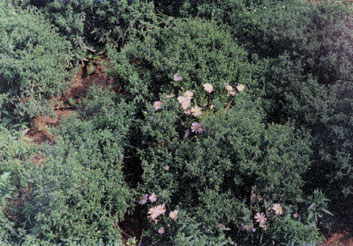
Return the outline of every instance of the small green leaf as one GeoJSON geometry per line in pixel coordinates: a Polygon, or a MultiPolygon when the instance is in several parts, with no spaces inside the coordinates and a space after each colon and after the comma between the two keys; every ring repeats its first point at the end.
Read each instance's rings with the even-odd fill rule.
{"type": "Polygon", "coordinates": [[[94,71],[94,65],[92,61],[89,63],[89,69],[88,74],[92,74],[94,71]]]}

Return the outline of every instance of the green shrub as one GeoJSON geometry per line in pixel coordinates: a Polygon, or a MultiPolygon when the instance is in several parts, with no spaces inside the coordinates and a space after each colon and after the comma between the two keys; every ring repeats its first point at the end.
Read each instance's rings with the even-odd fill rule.
{"type": "MultiPolygon", "coordinates": [[[[213,22],[206,22],[199,19],[177,19],[161,27],[155,26],[145,34],[145,38],[141,41],[139,36],[127,43],[119,53],[112,49],[108,49],[108,55],[111,59],[112,69],[109,73],[115,77],[118,85],[123,87],[134,102],[141,103],[150,102],[158,99],[159,93],[174,94],[178,96],[180,88],[187,90],[203,90],[200,85],[206,83],[212,83],[216,94],[220,94],[228,84],[235,88],[239,84],[243,84],[247,88],[255,87],[255,81],[251,80],[252,66],[247,63],[247,54],[234,40],[225,27],[217,25],[213,22]],[[178,74],[183,77],[181,81],[173,81],[173,76],[178,74]]],[[[227,96],[215,97],[214,104],[222,104],[227,96]]],[[[199,97],[197,99],[199,106],[207,103],[204,98],[199,97]]],[[[195,93],[198,97],[199,93],[195,93]]]]}
{"type": "Polygon", "coordinates": [[[54,25],[58,27],[61,34],[71,41],[76,50],[85,50],[92,45],[94,49],[101,48],[107,43],[117,46],[125,42],[129,33],[135,31],[135,29],[142,29],[147,27],[151,19],[155,18],[153,6],[148,3],[138,1],[118,0],[120,1],[110,0],[101,1],[93,0],[70,1],[54,0],[49,1],[35,0],[27,0],[25,1],[13,0],[15,3],[23,8],[31,8],[35,7],[39,8],[54,25]]]}
{"type": "MultiPolygon", "coordinates": [[[[269,3],[256,9],[252,17],[243,22],[241,29],[236,29],[235,35],[246,46],[248,50],[257,54],[261,57],[277,57],[287,52],[293,61],[300,61],[303,66],[305,73],[309,73],[318,78],[319,84],[331,84],[351,80],[350,74],[353,68],[353,50],[350,44],[353,40],[351,30],[353,26],[353,14],[352,9],[343,6],[339,4],[329,3],[323,3],[315,7],[311,4],[303,1],[283,1],[285,2],[269,3]]],[[[240,23],[234,23],[236,27],[240,23]]],[[[229,25],[233,26],[232,21],[229,25]]]]}
{"type": "MultiPolygon", "coordinates": [[[[191,233],[187,236],[181,233],[183,226],[165,216],[161,217],[150,229],[145,238],[147,243],[160,240],[161,244],[173,244],[173,238],[193,238],[201,243],[204,238],[215,239],[215,245],[221,245],[226,234],[238,243],[247,242],[241,230],[241,224],[253,221],[253,216],[266,207],[264,201],[271,205],[276,202],[288,207],[288,211],[297,210],[303,197],[301,187],[304,183],[301,177],[309,166],[309,139],[298,133],[288,125],[265,125],[263,112],[259,108],[262,102],[254,99],[262,95],[258,84],[252,77],[257,76],[255,68],[247,62],[247,53],[237,45],[226,27],[198,19],[177,19],[162,27],[154,26],[141,41],[140,36],[125,45],[119,53],[112,49],[108,49],[108,54],[111,59],[111,75],[115,77],[117,86],[124,87],[126,98],[140,110],[138,136],[131,144],[138,147],[138,153],[143,169],[143,183],[140,187],[144,193],[156,193],[158,197],[157,205],[165,204],[166,213],[176,210],[186,212],[195,223],[195,234],[191,233]],[[250,195],[254,186],[263,199],[251,208],[250,195]],[[205,130],[205,134],[197,134],[191,130],[197,124],[202,123],[205,130]],[[189,106],[183,110],[179,101],[186,97],[186,93],[190,94],[189,106]],[[205,82],[213,86],[213,92],[204,91],[205,82]],[[230,232],[220,230],[219,223],[231,228],[230,232]],[[164,226],[166,233],[161,237],[157,231],[164,226]],[[227,90],[226,85],[232,86],[235,97],[227,90]],[[202,113],[195,116],[196,105],[202,113]]],[[[318,240],[317,230],[307,230],[308,225],[305,219],[300,222],[301,228],[292,227],[293,231],[285,235],[292,239],[294,234],[303,231],[311,242],[318,240]]],[[[274,240],[268,232],[265,237],[267,243],[274,240]]],[[[278,237],[275,242],[291,242],[283,238],[278,237]]],[[[156,208],[148,205],[149,212],[156,208]]]]}
{"type": "MultiPolygon", "coordinates": [[[[185,116],[176,99],[162,99],[163,107],[157,110],[150,106],[140,124],[143,138],[139,155],[141,159],[143,170],[144,191],[149,194],[156,193],[158,197],[158,205],[165,204],[168,213],[175,209],[186,210],[200,225],[200,229],[211,237],[220,233],[218,225],[223,224],[230,228],[230,232],[225,231],[236,243],[246,242],[246,237],[240,232],[241,224],[253,221],[252,217],[256,212],[267,211],[269,204],[278,203],[288,207],[285,214],[291,216],[289,211],[296,210],[300,207],[307,208],[300,202],[304,196],[301,190],[303,181],[301,177],[309,165],[309,155],[308,140],[300,138],[289,125],[266,125],[262,123],[262,114],[249,99],[248,95],[238,94],[235,99],[236,103],[228,110],[216,107],[212,110],[203,108],[203,114],[198,118],[191,116],[185,116]],[[191,131],[193,122],[202,122],[205,130],[202,135],[191,131]],[[251,205],[251,192],[254,187],[261,198],[256,204],[251,205]],[[185,136],[185,130],[190,130],[189,135],[185,136]]],[[[271,238],[271,231],[267,231],[265,236],[266,242],[288,243],[291,236],[308,227],[305,220],[300,222],[300,228],[292,227],[285,237],[271,238]]],[[[305,230],[306,236],[301,237],[301,242],[318,240],[317,230],[305,230]]],[[[162,225],[168,230],[167,225],[176,226],[167,218],[161,217],[153,227],[155,231],[162,225]]],[[[259,233],[263,230],[257,227],[259,233]]]]}
{"type": "Polygon", "coordinates": [[[70,44],[57,34],[55,27],[47,24],[42,15],[35,11],[24,11],[16,9],[6,1],[0,2],[0,28],[1,32],[0,39],[0,76],[1,112],[3,120],[22,120],[34,117],[39,114],[50,112],[47,104],[47,100],[52,97],[60,94],[68,84],[67,81],[70,74],[65,70],[71,57],[70,44]]]}
{"type": "Polygon", "coordinates": [[[62,243],[69,245],[80,245],[84,244],[91,245],[100,242],[112,245],[121,245],[120,231],[118,224],[123,218],[130,205],[129,200],[134,191],[128,190],[122,170],[123,154],[126,143],[126,137],[131,119],[127,116],[132,109],[122,101],[114,94],[99,88],[91,88],[81,112],[89,112],[92,106],[96,109],[85,116],[84,121],[81,117],[64,119],[60,126],[53,131],[56,140],[54,145],[44,145],[42,154],[46,157],[41,166],[34,167],[26,171],[27,179],[22,181],[29,184],[28,199],[24,200],[21,210],[15,207],[9,209],[9,220],[14,220],[13,230],[18,234],[11,240],[29,245],[35,242],[41,245],[50,245],[62,243]]]}

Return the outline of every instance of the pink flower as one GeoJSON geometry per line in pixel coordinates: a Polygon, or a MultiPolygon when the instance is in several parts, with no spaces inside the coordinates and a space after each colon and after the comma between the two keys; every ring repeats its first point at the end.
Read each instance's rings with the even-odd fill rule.
{"type": "Polygon", "coordinates": [[[246,87],[242,84],[238,84],[238,86],[236,87],[238,91],[239,92],[243,92],[245,88],[246,87]]]}
{"type": "Polygon", "coordinates": [[[161,109],[162,105],[162,102],[158,101],[155,101],[153,105],[153,106],[156,111],[160,109],[161,109]]]}
{"type": "Polygon", "coordinates": [[[225,85],[225,87],[228,93],[227,95],[230,96],[228,95],[235,96],[235,92],[233,91],[233,87],[229,85],[225,85]]]}
{"type": "Polygon", "coordinates": [[[180,104],[181,104],[187,99],[183,96],[179,96],[177,99],[180,104]]]}
{"type": "Polygon", "coordinates": [[[158,212],[157,207],[153,207],[149,209],[148,213],[153,221],[156,221],[158,216],[159,216],[158,212]]]}
{"type": "Polygon", "coordinates": [[[212,93],[213,89],[213,86],[209,83],[205,83],[204,85],[203,83],[204,90],[209,93],[212,93]]]}
{"type": "Polygon", "coordinates": [[[191,100],[193,96],[193,92],[189,90],[185,92],[183,96],[186,98],[189,98],[187,99],[191,100]]]}
{"type": "Polygon", "coordinates": [[[164,234],[165,230],[165,228],[164,227],[160,227],[158,230],[158,232],[160,235],[164,234]]]}
{"type": "Polygon", "coordinates": [[[174,97],[175,95],[172,93],[168,95],[166,95],[166,99],[167,97],[169,99],[174,97]]]}
{"type": "Polygon", "coordinates": [[[187,110],[187,109],[190,105],[190,101],[188,100],[186,100],[182,102],[181,105],[183,109],[183,110],[187,110]]]}
{"type": "Polygon", "coordinates": [[[145,194],[143,198],[139,201],[139,204],[142,205],[146,204],[148,199],[148,194],[145,194]]]}
{"type": "Polygon", "coordinates": [[[149,197],[150,202],[152,202],[152,203],[156,201],[157,201],[157,195],[154,193],[152,193],[149,197]]]}
{"type": "Polygon", "coordinates": [[[158,216],[164,214],[166,212],[165,205],[166,204],[161,204],[163,205],[158,205],[156,208],[158,215],[158,216]]]}
{"type": "Polygon", "coordinates": [[[205,129],[203,127],[203,123],[193,122],[191,128],[192,132],[195,132],[200,134],[204,133],[205,129]]]}
{"type": "Polygon", "coordinates": [[[183,96],[179,96],[177,99],[178,101],[181,105],[184,110],[185,110],[189,107],[191,102],[191,98],[183,96]]]}
{"type": "Polygon", "coordinates": [[[266,221],[267,220],[265,215],[262,213],[258,213],[260,212],[256,213],[255,217],[254,217],[256,220],[260,225],[260,226],[264,224],[266,221]]]}
{"type": "Polygon", "coordinates": [[[229,85],[225,85],[225,87],[228,92],[233,91],[233,87],[229,85]]]}
{"type": "Polygon", "coordinates": [[[196,106],[194,107],[192,107],[191,110],[192,115],[196,117],[201,115],[202,114],[201,109],[200,107],[196,106]]]}
{"type": "Polygon", "coordinates": [[[170,169],[169,165],[165,165],[167,166],[164,166],[164,170],[167,171],[169,171],[169,167],[170,169]]]}
{"type": "Polygon", "coordinates": [[[177,214],[178,216],[178,211],[177,210],[173,210],[175,211],[171,211],[169,214],[169,216],[172,220],[176,220],[177,214]]]}
{"type": "Polygon", "coordinates": [[[187,130],[185,130],[184,138],[187,138],[188,137],[190,132],[188,128],[187,130]]]}
{"type": "Polygon", "coordinates": [[[275,203],[272,208],[272,210],[274,210],[277,215],[282,215],[283,214],[283,210],[280,204],[276,203],[275,203]]]}
{"type": "Polygon", "coordinates": [[[191,110],[186,110],[183,112],[187,115],[190,115],[191,114],[191,110]]]}
{"type": "Polygon", "coordinates": [[[260,224],[259,226],[264,230],[266,231],[267,230],[267,226],[264,224],[260,224]]]}
{"type": "Polygon", "coordinates": [[[176,81],[181,81],[183,79],[181,74],[179,73],[175,73],[173,76],[173,80],[176,81]]]}
{"type": "Polygon", "coordinates": [[[294,213],[293,216],[296,220],[299,216],[297,213],[294,213]]]}

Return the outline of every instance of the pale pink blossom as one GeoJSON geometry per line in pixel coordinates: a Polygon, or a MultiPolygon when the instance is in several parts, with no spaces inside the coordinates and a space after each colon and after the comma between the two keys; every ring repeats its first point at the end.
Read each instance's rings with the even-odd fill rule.
{"type": "Polygon", "coordinates": [[[164,214],[166,212],[165,205],[166,204],[161,204],[163,205],[158,205],[156,208],[158,215],[158,216],[164,214]]]}
{"type": "Polygon", "coordinates": [[[280,204],[276,203],[275,203],[272,208],[273,211],[274,209],[274,212],[278,215],[282,215],[283,214],[283,210],[280,204]]]}
{"type": "Polygon", "coordinates": [[[266,231],[267,230],[267,226],[263,223],[264,224],[259,223],[261,224],[259,225],[262,229],[266,231]]]}
{"type": "Polygon", "coordinates": [[[171,211],[169,214],[169,216],[172,220],[176,220],[178,213],[178,211],[177,210],[173,210],[175,211],[171,211]]]}
{"type": "Polygon", "coordinates": [[[166,95],[166,99],[167,97],[169,99],[174,97],[175,95],[172,93],[168,95],[166,95]]]}
{"type": "Polygon", "coordinates": [[[296,220],[299,216],[297,213],[294,213],[293,216],[296,220]]]}
{"type": "Polygon", "coordinates": [[[227,95],[230,96],[228,95],[235,96],[235,93],[232,86],[228,85],[225,85],[225,87],[228,93],[227,95]]]}
{"type": "Polygon", "coordinates": [[[205,83],[204,85],[203,83],[204,90],[209,93],[212,93],[213,89],[213,86],[209,83],[205,83]]]}
{"type": "Polygon", "coordinates": [[[228,84],[229,85],[225,85],[225,87],[228,92],[233,91],[233,87],[228,84]]]}
{"type": "Polygon", "coordinates": [[[152,202],[152,203],[156,201],[157,201],[157,195],[154,193],[152,193],[149,197],[150,202],[152,202]]]}
{"type": "Polygon", "coordinates": [[[171,166],[167,165],[165,167],[164,165],[164,170],[167,171],[169,171],[170,167],[171,166]]]}
{"type": "Polygon", "coordinates": [[[245,88],[246,87],[242,84],[238,84],[237,88],[236,86],[238,92],[243,92],[245,88]]]}
{"type": "Polygon", "coordinates": [[[182,104],[182,102],[183,102],[187,99],[183,96],[179,96],[177,99],[180,104],[182,104]]]}
{"type": "Polygon", "coordinates": [[[185,110],[190,106],[191,102],[191,98],[183,96],[179,96],[177,99],[178,101],[181,105],[184,110],[185,110]]]}
{"type": "Polygon", "coordinates": [[[205,130],[203,126],[203,123],[193,122],[191,128],[192,132],[195,132],[200,134],[204,133],[205,130]]]}
{"type": "Polygon", "coordinates": [[[182,102],[181,105],[184,111],[185,110],[186,112],[187,108],[189,108],[191,103],[190,102],[189,100],[186,100],[182,102]]]}
{"type": "Polygon", "coordinates": [[[189,99],[190,100],[191,100],[193,96],[193,92],[189,90],[185,92],[183,96],[189,99]]]}
{"type": "Polygon", "coordinates": [[[260,226],[264,224],[266,221],[267,220],[265,215],[262,213],[258,213],[260,212],[256,213],[255,217],[254,217],[256,220],[260,225],[260,226]]]}
{"type": "Polygon", "coordinates": [[[235,96],[236,93],[234,91],[230,91],[229,93],[228,91],[228,97],[230,95],[231,96],[235,96]]]}
{"type": "Polygon", "coordinates": [[[179,73],[175,73],[173,76],[173,80],[176,81],[181,81],[183,79],[181,74],[179,73]]]}
{"type": "Polygon", "coordinates": [[[145,194],[143,198],[139,201],[139,204],[142,205],[146,204],[148,199],[148,194],[145,194]]]}
{"type": "Polygon", "coordinates": [[[193,107],[192,106],[191,111],[192,115],[196,117],[199,116],[201,116],[202,112],[201,113],[201,108],[197,106],[193,107]]]}
{"type": "Polygon", "coordinates": [[[153,105],[153,106],[156,111],[160,109],[161,109],[162,105],[162,102],[158,101],[155,101],[153,105]]]}
{"type": "Polygon", "coordinates": [[[150,216],[152,220],[156,221],[157,217],[159,216],[158,212],[157,207],[153,207],[149,209],[148,213],[150,216]]]}
{"type": "Polygon", "coordinates": [[[165,228],[164,227],[160,227],[158,230],[158,232],[160,235],[164,234],[165,230],[165,228]]]}
{"type": "Polygon", "coordinates": [[[187,110],[186,110],[183,112],[187,115],[190,115],[191,114],[191,110],[189,109],[187,110]]]}
{"type": "Polygon", "coordinates": [[[187,138],[188,137],[190,133],[189,129],[188,129],[186,130],[185,131],[184,138],[187,138]]]}

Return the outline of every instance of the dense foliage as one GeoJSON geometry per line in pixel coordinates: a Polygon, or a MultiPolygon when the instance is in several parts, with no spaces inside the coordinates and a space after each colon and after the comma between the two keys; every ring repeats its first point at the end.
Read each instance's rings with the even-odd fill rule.
{"type": "Polygon", "coordinates": [[[6,0],[0,3],[0,242],[5,245],[124,245],[240,245],[314,245],[321,240],[320,227],[331,218],[322,216],[331,213],[346,213],[353,199],[352,134],[353,9],[350,4],[325,1],[313,4],[303,0],[288,1],[228,0],[133,1],[123,0],[6,0]],[[25,126],[30,126],[36,116],[51,113],[49,99],[59,98],[80,63],[83,69],[82,77],[89,77],[104,70],[93,67],[103,63],[109,79],[103,87],[93,85],[84,93],[63,102],[72,112],[70,117],[60,119],[60,125],[47,129],[54,139],[51,143],[34,144],[26,135],[25,126]],[[139,223],[134,232],[129,231],[129,223],[133,225],[139,223]]]}
{"type": "Polygon", "coordinates": [[[6,124],[10,122],[12,123],[16,120],[25,120],[33,117],[39,114],[50,112],[47,103],[48,99],[61,93],[66,86],[70,75],[66,70],[71,57],[70,44],[62,37],[58,35],[54,26],[48,24],[44,17],[34,10],[29,12],[16,9],[5,1],[0,2],[0,28],[1,32],[0,39],[0,99],[2,122],[6,124]]]}

